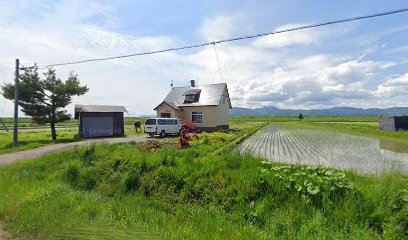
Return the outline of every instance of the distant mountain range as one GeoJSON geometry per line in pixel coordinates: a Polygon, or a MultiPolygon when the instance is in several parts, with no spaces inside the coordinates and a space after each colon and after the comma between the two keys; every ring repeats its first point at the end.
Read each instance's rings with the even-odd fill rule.
{"type": "Polygon", "coordinates": [[[382,109],[378,108],[371,108],[367,109],[348,107],[336,107],[325,109],[313,109],[309,110],[297,109],[281,109],[276,107],[270,106],[271,107],[254,108],[256,109],[247,108],[235,107],[231,110],[230,115],[235,116],[293,116],[297,116],[301,113],[305,116],[355,116],[392,115],[408,115],[408,107],[395,107],[382,109]]]}

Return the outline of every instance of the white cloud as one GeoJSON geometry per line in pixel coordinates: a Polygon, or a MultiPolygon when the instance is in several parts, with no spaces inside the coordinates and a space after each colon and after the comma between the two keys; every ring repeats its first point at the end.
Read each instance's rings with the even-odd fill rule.
{"type": "MultiPolygon", "coordinates": [[[[263,48],[280,48],[295,45],[309,45],[313,44],[318,43],[319,38],[321,37],[321,33],[319,31],[309,30],[302,30],[300,31],[283,33],[279,34],[270,35],[259,38],[253,42],[253,46],[263,48]]],[[[277,31],[275,32],[279,31],[295,28],[306,25],[304,24],[287,24],[289,25],[284,25],[274,30],[277,31]]]]}
{"type": "Polygon", "coordinates": [[[362,61],[352,60],[342,62],[343,58],[334,56],[320,56],[310,56],[308,59],[298,60],[291,59],[292,67],[288,73],[281,69],[283,68],[271,69],[268,76],[264,76],[258,75],[257,79],[249,81],[244,85],[237,88],[240,93],[245,93],[245,95],[235,99],[246,106],[259,102],[289,107],[300,107],[304,105],[315,106],[335,105],[347,102],[359,101],[362,99],[371,99],[375,97],[370,90],[365,87],[365,83],[385,68],[392,65],[387,62],[362,61]]]}
{"type": "Polygon", "coordinates": [[[399,95],[406,95],[408,91],[408,72],[403,75],[398,77],[387,80],[378,86],[377,90],[374,93],[374,95],[380,98],[383,98],[388,97],[386,98],[393,97],[399,95]]]}
{"type": "Polygon", "coordinates": [[[232,15],[220,15],[212,17],[205,18],[201,27],[200,30],[201,35],[208,41],[213,41],[225,39],[232,37],[235,34],[241,33],[242,34],[249,29],[248,25],[240,24],[243,23],[245,18],[243,14],[234,14],[232,15]]]}
{"type": "MultiPolygon", "coordinates": [[[[78,73],[81,81],[90,87],[90,92],[83,96],[74,99],[74,103],[95,104],[112,104],[125,105],[132,115],[153,114],[152,108],[157,105],[168,92],[170,81],[174,79],[176,86],[186,85],[190,79],[194,79],[200,84],[213,83],[222,81],[227,82],[234,106],[246,107],[275,106],[286,108],[317,108],[329,106],[347,106],[362,107],[403,105],[397,98],[407,93],[407,74],[384,81],[389,73],[383,73],[395,66],[393,62],[358,58],[365,53],[366,48],[338,53],[334,51],[314,50],[314,45],[336,40],[339,35],[331,36],[330,30],[306,30],[262,38],[249,43],[229,43],[216,45],[221,68],[222,80],[220,76],[213,46],[182,52],[172,52],[153,55],[62,67],[57,67],[57,74],[64,79],[69,71],[74,70],[78,73]]],[[[13,80],[14,58],[19,57],[26,66],[36,62],[43,64],[97,58],[169,48],[186,44],[173,36],[136,36],[120,33],[110,30],[110,24],[117,24],[115,17],[110,16],[109,8],[96,3],[90,5],[80,2],[65,2],[61,4],[41,4],[35,19],[31,16],[18,20],[13,16],[17,11],[12,4],[0,3],[0,80],[9,82],[13,80]],[[96,26],[87,21],[96,16],[101,19],[96,26]]],[[[222,15],[205,19],[197,32],[210,41],[247,33],[251,26],[244,23],[246,18],[242,13],[228,16],[222,15]]],[[[12,115],[12,103],[0,98],[0,114],[12,115]]],[[[287,25],[279,29],[296,26],[287,25]]]]}

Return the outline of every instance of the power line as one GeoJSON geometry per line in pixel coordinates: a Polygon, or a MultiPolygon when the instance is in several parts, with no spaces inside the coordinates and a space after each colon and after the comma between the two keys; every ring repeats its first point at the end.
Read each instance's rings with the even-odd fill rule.
{"type": "Polygon", "coordinates": [[[223,82],[223,79],[220,65],[218,56],[217,51],[215,44],[213,44],[214,49],[217,62],[218,66],[219,73],[221,82],[223,82]]]}
{"type": "Polygon", "coordinates": [[[166,49],[132,54],[116,56],[90,59],[84,60],[59,63],[44,65],[40,66],[40,68],[56,67],[57,66],[70,65],[86,63],[90,62],[103,61],[118,59],[133,57],[138,56],[149,55],[167,52],[174,51],[196,48],[212,45],[223,43],[255,38],[283,33],[301,30],[342,23],[372,18],[390,15],[404,12],[408,12],[408,8],[401,9],[384,12],[343,19],[315,24],[310,25],[306,25],[298,27],[290,28],[282,30],[263,33],[250,35],[227,39],[197,44],[189,45],[181,47],[170,48],[166,49]]]}

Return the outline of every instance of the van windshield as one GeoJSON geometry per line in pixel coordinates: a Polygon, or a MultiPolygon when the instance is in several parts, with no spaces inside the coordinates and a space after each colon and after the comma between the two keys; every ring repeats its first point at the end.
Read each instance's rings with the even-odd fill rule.
{"type": "Polygon", "coordinates": [[[145,123],[145,125],[156,125],[156,119],[147,119],[145,123]]]}

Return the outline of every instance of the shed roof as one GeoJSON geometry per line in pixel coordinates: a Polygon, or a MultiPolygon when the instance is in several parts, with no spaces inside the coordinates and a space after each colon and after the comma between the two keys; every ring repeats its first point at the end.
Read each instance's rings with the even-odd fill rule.
{"type": "Polygon", "coordinates": [[[226,83],[220,83],[216,84],[202,85],[193,87],[189,86],[185,87],[174,87],[168,94],[163,101],[168,104],[179,107],[198,106],[214,106],[219,105],[222,96],[225,90],[228,92],[227,85],[226,83]],[[185,103],[185,95],[195,94],[200,93],[199,101],[189,103],[185,103]]]}
{"type": "Polygon", "coordinates": [[[75,118],[78,118],[78,114],[82,112],[127,112],[126,108],[123,106],[105,105],[81,105],[77,104],[79,105],[75,105],[75,118]]]}

